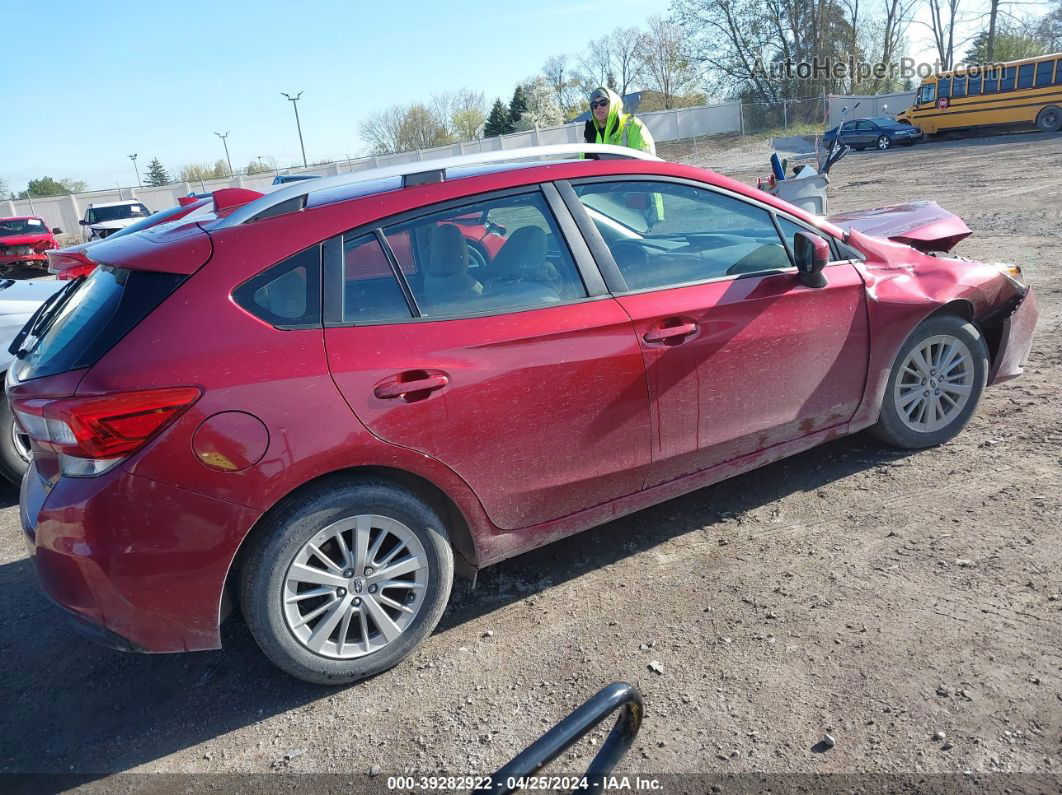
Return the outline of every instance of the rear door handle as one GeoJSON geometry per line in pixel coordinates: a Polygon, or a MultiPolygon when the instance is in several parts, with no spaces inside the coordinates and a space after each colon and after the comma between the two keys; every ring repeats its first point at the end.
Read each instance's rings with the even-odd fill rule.
{"type": "Polygon", "coordinates": [[[376,386],[373,394],[380,399],[389,399],[404,398],[407,394],[418,393],[427,393],[441,389],[448,385],[449,377],[444,374],[435,374],[414,380],[402,381],[393,380],[376,386]]]}
{"type": "Polygon", "coordinates": [[[695,333],[697,329],[697,324],[690,322],[672,326],[656,328],[646,332],[642,338],[648,343],[656,343],[672,341],[677,342],[695,333]]]}

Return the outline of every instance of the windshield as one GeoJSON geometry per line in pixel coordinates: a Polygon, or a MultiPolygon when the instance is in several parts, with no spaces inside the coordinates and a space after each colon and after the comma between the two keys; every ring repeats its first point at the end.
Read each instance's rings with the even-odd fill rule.
{"type": "Polygon", "coordinates": [[[90,208],[87,215],[87,219],[90,224],[111,221],[145,217],[150,215],[149,211],[142,203],[90,208]]]}
{"type": "Polygon", "coordinates": [[[0,220],[0,237],[19,235],[44,234],[49,231],[41,219],[33,218],[28,219],[6,219],[0,220]]]}
{"type": "Polygon", "coordinates": [[[890,128],[905,126],[890,118],[886,118],[874,118],[870,120],[879,127],[890,128]]]}

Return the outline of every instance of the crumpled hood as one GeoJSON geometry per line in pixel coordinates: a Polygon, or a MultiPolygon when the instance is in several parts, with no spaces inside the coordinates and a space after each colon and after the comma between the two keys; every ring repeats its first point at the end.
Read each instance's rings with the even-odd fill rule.
{"type": "Polygon", "coordinates": [[[927,200],[832,215],[826,219],[844,229],[855,229],[864,234],[891,240],[911,246],[921,251],[948,251],[972,232],[959,217],[939,206],[936,202],[927,200]]]}
{"type": "Polygon", "coordinates": [[[0,245],[8,246],[25,245],[36,245],[42,243],[50,243],[53,239],[51,233],[45,233],[41,234],[24,234],[18,235],[0,236],[0,245]]]}

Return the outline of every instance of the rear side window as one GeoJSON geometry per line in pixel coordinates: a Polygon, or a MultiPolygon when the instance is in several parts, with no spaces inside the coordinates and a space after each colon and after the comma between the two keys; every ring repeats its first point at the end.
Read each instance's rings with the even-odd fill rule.
{"type": "Polygon", "coordinates": [[[395,322],[409,319],[413,316],[384,250],[373,233],[352,238],[345,238],[343,243],[342,318],[343,322],[364,323],[395,322]]]}
{"type": "Polygon", "coordinates": [[[1017,70],[1016,66],[1007,66],[1004,70],[1000,85],[1000,91],[1009,91],[1015,89],[1015,81],[1017,70]]]}
{"type": "Polygon", "coordinates": [[[421,317],[449,317],[507,312],[554,306],[588,297],[587,293],[570,252],[541,193],[532,192],[486,200],[426,216],[385,229],[385,234],[421,317]]]}
{"type": "Polygon", "coordinates": [[[1024,89],[1033,87],[1034,73],[1034,64],[1024,64],[1019,67],[1018,74],[1018,89],[1024,89]]]}
{"type": "Polygon", "coordinates": [[[986,72],[984,79],[983,93],[987,94],[992,93],[996,93],[998,90],[1000,70],[993,68],[986,72]]]}
{"type": "Polygon", "coordinates": [[[278,263],[236,288],[232,295],[237,304],[252,314],[273,326],[283,329],[291,329],[315,327],[321,325],[320,302],[320,275],[321,257],[320,246],[313,246],[278,263]]]}
{"type": "Polygon", "coordinates": [[[35,329],[28,338],[30,342],[18,373],[20,381],[53,375],[93,365],[175,289],[185,277],[171,274],[129,270],[99,265],[60,305],[53,319],[41,318],[42,328],[35,329]]]}
{"type": "Polygon", "coordinates": [[[1056,68],[1054,82],[1057,86],[1058,85],[1062,84],[1062,57],[1056,61],[1056,68]]]}
{"type": "Polygon", "coordinates": [[[966,94],[966,87],[967,79],[964,75],[960,77],[954,77],[953,82],[952,97],[964,97],[966,94]]]}
{"type": "Polygon", "coordinates": [[[942,78],[938,81],[939,95],[942,97],[949,97],[951,90],[951,78],[942,78]]]}
{"type": "Polygon", "coordinates": [[[981,94],[982,77],[980,73],[969,77],[967,89],[967,95],[972,96],[981,94]]]}

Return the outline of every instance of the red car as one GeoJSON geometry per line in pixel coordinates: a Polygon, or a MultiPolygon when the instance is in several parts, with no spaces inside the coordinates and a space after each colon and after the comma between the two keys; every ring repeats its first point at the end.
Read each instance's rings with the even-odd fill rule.
{"type": "MultiPolygon", "coordinates": [[[[181,197],[178,205],[152,214],[111,234],[105,239],[123,237],[162,224],[186,218],[200,218],[208,215],[222,217],[237,207],[262,196],[260,192],[238,188],[224,188],[209,194],[191,197],[181,197]]],[[[48,270],[60,280],[69,280],[88,275],[97,265],[87,252],[103,240],[94,240],[47,252],[48,270]]]]}
{"type": "Polygon", "coordinates": [[[0,218],[0,272],[22,265],[41,265],[47,261],[47,251],[59,247],[54,235],[62,233],[60,228],[49,229],[43,220],[35,216],[21,216],[17,217],[0,218]]]}
{"type": "MultiPolygon", "coordinates": [[[[857,230],[858,217],[832,224],[721,175],[616,147],[581,146],[614,159],[477,166],[462,158],[292,184],[212,222],[172,224],[98,244],[92,257],[105,264],[60,296],[18,338],[7,394],[33,445],[33,464],[22,485],[21,516],[43,590],[89,634],[117,647],[158,653],[218,648],[220,623],[235,602],[265,653],[284,670],[312,682],[346,683],[382,671],[408,655],[437,625],[455,576],[865,428],[900,448],[921,448],[946,442],[967,423],[985,387],[1020,375],[1037,316],[1036,300],[1016,268],[935,255],[857,230]],[[471,216],[505,229],[504,244],[481,264],[472,257],[459,220],[471,216]]],[[[893,211],[893,227],[923,248],[933,248],[932,235],[918,234],[919,206],[893,211]]],[[[476,156],[479,161],[576,151],[563,146],[476,156]]],[[[962,222],[929,220],[949,241],[962,222]]],[[[890,234],[880,212],[873,220],[880,235],[890,234]]]]}

